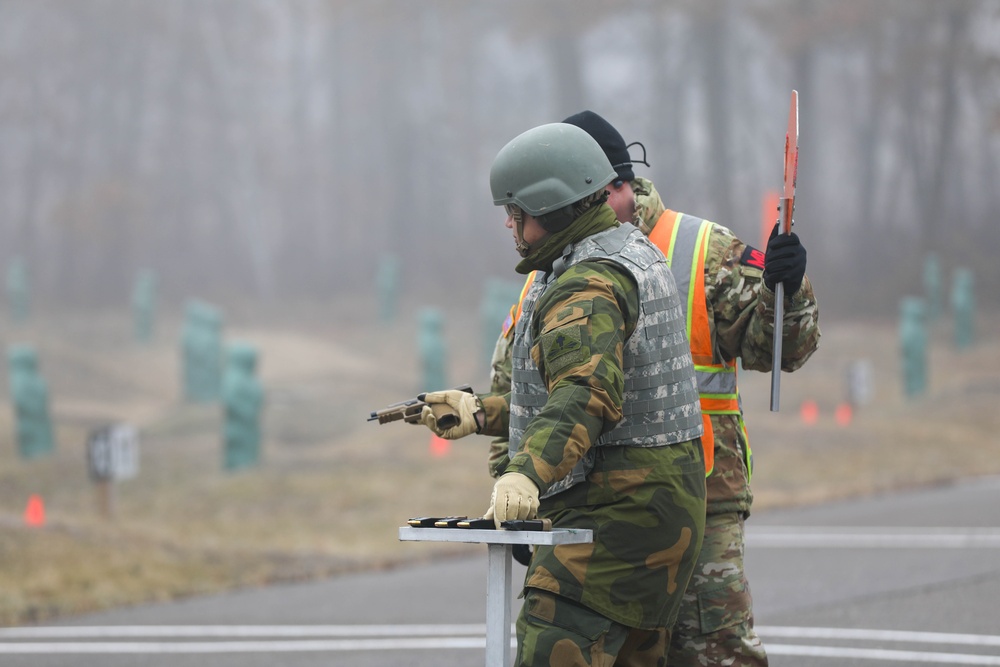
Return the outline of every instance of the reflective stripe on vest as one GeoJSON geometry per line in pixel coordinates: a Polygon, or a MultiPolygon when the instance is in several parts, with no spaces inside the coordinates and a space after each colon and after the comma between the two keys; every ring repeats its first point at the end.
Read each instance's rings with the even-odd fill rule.
{"type": "Polygon", "coordinates": [[[537,271],[531,271],[527,276],[519,296],[516,304],[512,305],[510,312],[503,324],[502,329],[502,335],[506,337],[513,332],[514,328],[522,313],[523,303],[529,289],[534,281],[537,271]]]}
{"type": "Polygon", "coordinates": [[[703,440],[707,474],[714,468],[714,437],[711,429],[710,414],[741,414],[736,376],[736,362],[715,362],[711,338],[710,320],[705,292],[705,264],[708,252],[708,242],[713,223],[682,213],[666,210],[659,218],[649,237],[665,255],[681,294],[686,294],[682,301],[685,311],[688,335],[694,360],[705,429],[703,440]]]}

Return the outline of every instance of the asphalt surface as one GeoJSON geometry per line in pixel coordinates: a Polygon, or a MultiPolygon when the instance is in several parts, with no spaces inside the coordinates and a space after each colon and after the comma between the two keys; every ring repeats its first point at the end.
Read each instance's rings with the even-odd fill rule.
{"type": "MultiPolygon", "coordinates": [[[[852,665],[876,667],[898,664],[1000,666],[1000,478],[987,478],[952,485],[807,508],[757,513],[748,521],[746,566],[754,597],[757,626],[775,667],[852,665]]],[[[66,619],[54,626],[0,629],[0,664],[6,667],[164,665],[275,666],[485,665],[486,546],[480,556],[455,558],[407,568],[133,608],[66,619]]],[[[514,563],[514,579],[520,581],[524,568],[514,563]]],[[[428,547],[414,542],[414,551],[428,547]]]]}

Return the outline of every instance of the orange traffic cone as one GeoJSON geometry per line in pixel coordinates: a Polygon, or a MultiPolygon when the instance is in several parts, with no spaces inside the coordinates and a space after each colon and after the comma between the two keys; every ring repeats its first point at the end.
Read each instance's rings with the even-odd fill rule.
{"type": "Polygon", "coordinates": [[[44,526],[45,522],[45,512],[43,500],[40,495],[34,494],[29,497],[24,516],[24,521],[26,526],[39,527],[44,526]]]}
{"type": "Polygon", "coordinates": [[[808,425],[812,425],[816,423],[818,419],[818,407],[815,401],[807,400],[802,403],[800,410],[800,415],[803,422],[808,425]]]}
{"type": "Polygon", "coordinates": [[[835,412],[835,419],[839,426],[849,426],[853,417],[853,409],[849,403],[841,403],[837,408],[835,412]]]}
{"type": "Polygon", "coordinates": [[[446,456],[450,451],[451,443],[450,441],[432,433],[430,443],[430,452],[432,456],[438,458],[446,456]]]}

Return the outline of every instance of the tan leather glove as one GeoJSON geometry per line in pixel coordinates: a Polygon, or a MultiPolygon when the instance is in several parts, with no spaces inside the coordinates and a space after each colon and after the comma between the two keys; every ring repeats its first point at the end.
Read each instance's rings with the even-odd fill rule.
{"type": "Polygon", "coordinates": [[[539,504],[539,489],[531,479],[521,473],[510,472],[501,476],[494,485],[491,501],[491,505],[483,518],[493,518],[496,528],[500,530],[502,521],[517,519],[531,519],[536,517],[539,504]]]}
{"type": "Polygon", "coordinates": [[[458,390],[448,390],[436,392],[428,392],[423,397],[423,401],[428,404],[421,411],[420,422],[440,437],[451,440],[455,440],[480,431],[481,428],[476,416],[479,411],[485,413],[478,398],[473,394],[458,390]],[[444,428],[438,424],[443,412],[454,412],[453,416],[457,422],[452,426],[444,428]],[[448,410],[442,411],[442,406],[447,406],[448,410]]]}

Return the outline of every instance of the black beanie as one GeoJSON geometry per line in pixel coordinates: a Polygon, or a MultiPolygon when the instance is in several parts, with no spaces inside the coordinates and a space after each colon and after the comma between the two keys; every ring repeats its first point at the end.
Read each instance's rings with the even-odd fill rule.
{"type": "Polygon", "coordinates": [[[566,118],[563,122],[574,125],[584,130],[596,140],[608,158],[621,180],[632,181],[635,177],[629,152],[623,137],[609,122],[599,115],[589,110],[585,110],[566,118]]]}

